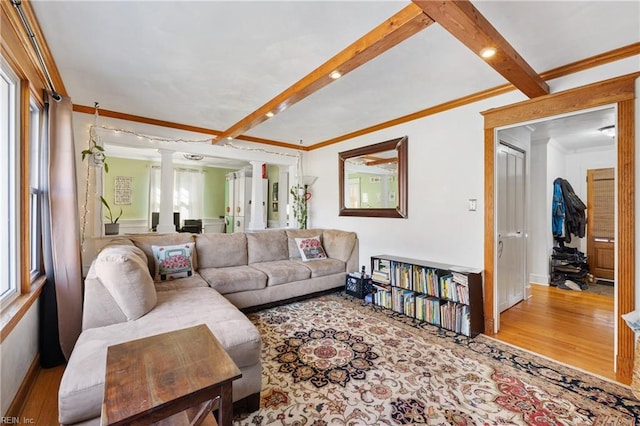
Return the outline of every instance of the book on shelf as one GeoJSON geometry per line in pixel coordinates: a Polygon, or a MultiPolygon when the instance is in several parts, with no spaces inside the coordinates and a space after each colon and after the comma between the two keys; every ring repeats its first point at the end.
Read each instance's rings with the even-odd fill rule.
{"type": "Polygon", "coordinates": [[[453,281],[459,284],[463,285],[468,286],[468,276],[462,273],[456,272],[457,271],[453,271],[451,272],[453,279],[453,281]]]}
{"type": "Polygon", "coordinates": [[[388,284],[390,283],[390,280],[389,273],[384,271],[374,270],[372,271],[372,275],[371,277],[373,281],[381,283],[388,284]]]}

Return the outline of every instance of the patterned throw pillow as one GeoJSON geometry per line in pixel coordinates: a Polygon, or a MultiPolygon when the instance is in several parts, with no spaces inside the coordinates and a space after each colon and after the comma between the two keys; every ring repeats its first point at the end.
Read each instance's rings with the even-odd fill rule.
{"type": "Polygon", "coordinates": [[[189,277],[193,274],[192,255],[194,247],[194,243],[184,243],[184,244],[165,246],[152,246],[152,250],[155,261],[155,272],[154,281],[164,281],[178,278],[189,277]]]}
{"type": "Polygon", "coordinates": [[[317,260],[322,259],[326,259],[327,256],[323,248],[319,237],[312,237],[308,238],[296,238],[295,241],[303,261],[317,260]]]}

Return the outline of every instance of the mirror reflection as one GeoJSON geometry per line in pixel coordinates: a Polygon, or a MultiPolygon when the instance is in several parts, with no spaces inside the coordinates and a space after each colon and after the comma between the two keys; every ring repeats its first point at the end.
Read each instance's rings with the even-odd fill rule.
{"type": "Polygon", "coordinates": [[[396,150],[389,150],[383,152],[359,156],[347,159],[344,164],[345,172],[345,191],[344,208],[395,208],[397,204],[398,180],[398,159],[396,150]]]}
{"type": "Polygon", "coordinates": [[[400,217],[406,217],[407,211],[407,136],[339,153],[340,209],[340,216],[400,217]]]}

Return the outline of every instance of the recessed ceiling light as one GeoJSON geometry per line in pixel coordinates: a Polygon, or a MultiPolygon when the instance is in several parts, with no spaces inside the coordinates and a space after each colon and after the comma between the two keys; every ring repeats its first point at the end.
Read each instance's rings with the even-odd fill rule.
{"type": "Polygon", "coordinates": [[[336,70],[331,73],[330,76],[333,79],[337,79],[341,77],[343,75],[340,72],[336,70]]]}
{"type": "Polygon", "coordinates": [[[233,137],[229,136],[226,138],[229,140],[233,140],[233,137]]]}
{"type": "Polygon", "coordinates": [[[497,51],[496,48],[492,47],[489,47],[482,49],[480,52],[481,57],[486,59],[490,58],[495,55],[497,51]]]}
{"type": "Polygon", "coordinates": [[[270,118],[274,116],[274,113],[270,111],[265,114],[265,116],[270,118]]]}

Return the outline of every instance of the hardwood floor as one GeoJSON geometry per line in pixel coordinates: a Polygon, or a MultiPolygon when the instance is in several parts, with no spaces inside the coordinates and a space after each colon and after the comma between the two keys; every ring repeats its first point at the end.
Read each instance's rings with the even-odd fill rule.
{"type": "MultiPolygon", "coordinates": [[[[64,370],[64,366],[60,366],[52,368],[39,370],[34,385],[27,395],[25,402],[18,416],[21,420],[23,419],[33,420],[30,424],[41,425],[58,425],[58,405],[57,396],[60,383],[64,370]]],[[[21,423],[27,423],[26,421],[21,423]]]]}
{"type": "MultiPolygon", "coordinates": [[[[613,352],[614,348],[613,313],[614,302],[613,298],[600,295],[558,289],[551,287],[532,285],[533,297],[520,303],[501,314],[501,330],[494,338],[610,379],[615,380],[613,369],[613,352]]],[[[57,392],[64,367],[57,367],[52,369],[40,370],[34,386],[29,393],[20,415],[34,420],[37,425],[57,425],[57,392]]]]}
{"type": "Polygon", "coordinates": [[[615,380],[614,365],[614,298],[606,296],[573,291],[538,285],[532,285],[532,297],[503,312],[500,317],[500,332],[494,338],[537,353],[572,366],[615,380]]]}

